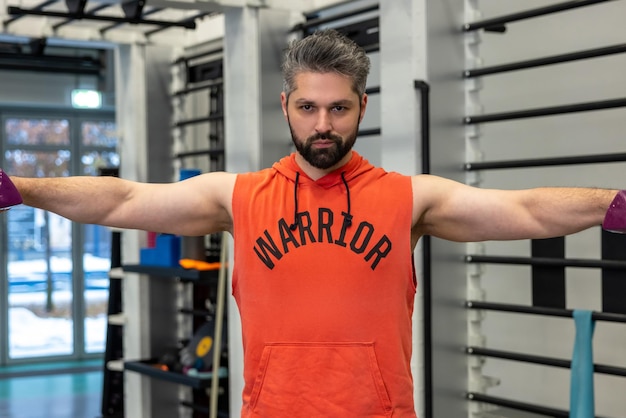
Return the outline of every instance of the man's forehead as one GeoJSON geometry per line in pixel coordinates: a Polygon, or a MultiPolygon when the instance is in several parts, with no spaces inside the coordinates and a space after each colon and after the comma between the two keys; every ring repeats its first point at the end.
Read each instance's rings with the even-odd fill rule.
{"type": "Polygon", "coordinates": [[[304,72],[297,75],[294,80],[294,89],[290,95],[293,100],[317,101],[332,102],[353,102],[359,100],[358,94],[354,91],[350,78],[336,73],[326,73],[304,72]]]}

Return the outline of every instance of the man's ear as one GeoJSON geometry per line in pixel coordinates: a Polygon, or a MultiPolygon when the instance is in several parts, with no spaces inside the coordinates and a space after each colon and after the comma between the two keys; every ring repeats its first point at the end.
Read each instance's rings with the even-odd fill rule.
{"type": "Polygon", "coordinates": [[[366,93],[364,93],[362,98],[361,100],[360,113],[359,122],[361,122],[365,114],[366,106],[367,108],[368,97],[366,93]]]}
{"type": "Polygon", "coordinates": [[[281,92],[281,105],[283,113],[284,116],[286,120],[288,119],[287,106],[288,103],[287,102],[288,100],[286,95],[285,92],[281,92]]]}

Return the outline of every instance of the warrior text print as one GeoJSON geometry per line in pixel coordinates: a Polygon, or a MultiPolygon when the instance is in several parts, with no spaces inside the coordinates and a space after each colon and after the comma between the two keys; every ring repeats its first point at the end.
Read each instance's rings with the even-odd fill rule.
{"type": "Polygon", "coordinates": [[[284,255],[304,245],[317,244],[331,244],[346,247],[357,254],[363,254],[364,261],[370,264],[371,269],[375,270],[381,260],[387,256],[392,248],[392,243],[386,234],[376,234],[375,226],[367,221],[353,222],[344,211],[338,217],[330,208],[319,208],[316,214],[311,215],[308,211],[298,213],[297,221],[294,229],[290,228],[290,224],[283,218],[278,220],[275,228],[271,230],[266,229],[261,236],[256,239],[254,250],[258,257],[269,269],[273,269],[276,261],[280,260],[284,255]]]}

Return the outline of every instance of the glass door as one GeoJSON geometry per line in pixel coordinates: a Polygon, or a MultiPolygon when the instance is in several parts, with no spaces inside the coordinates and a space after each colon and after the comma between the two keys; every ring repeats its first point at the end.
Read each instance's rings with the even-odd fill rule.
{"type": "MultiPolygon", "coordinates": [[[[4,362],[21,362],[36,358],[65,357],[79,358],[89,354],[101,354],[105,348],[108,293],[108,277],[110,253],[110,232],[99,226],[74,224],[68,220],[49,212],[21,205],[11,209],[1,221],[6,223],[6,303],[0,306],[6,306],[6,324],[0,328],[6,330],[4,362]]],[[[61,177],[75,174],[92,175],[101,167],[119,166],[119,158],[116,151],[115,124],[110,120],[87,121],[73,114],[65,117],[4,117],[4,154],[3,169],[11,175],[30,177],[61,177]]]]}

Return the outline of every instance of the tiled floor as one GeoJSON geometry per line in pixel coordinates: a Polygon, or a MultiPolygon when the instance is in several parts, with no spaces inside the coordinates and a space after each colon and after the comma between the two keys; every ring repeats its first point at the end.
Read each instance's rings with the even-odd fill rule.
{"type": "Polygon", "coordinates": [[[24,367],[19,368],[0,368],[0,418],[94,418],[101,417],[102,371],[93,366],[76,368],[71,372],[66,369],[53,371],[39,367],[33,369],[34,365],[30,371],[24,372],[24,367]]]}

